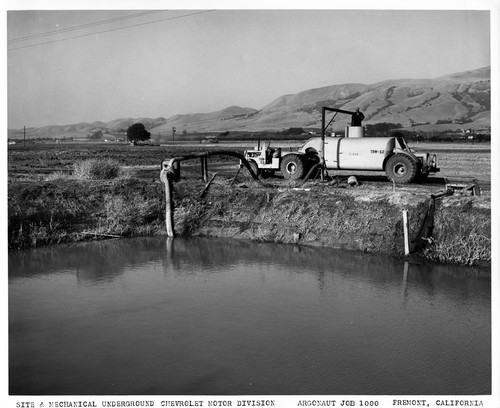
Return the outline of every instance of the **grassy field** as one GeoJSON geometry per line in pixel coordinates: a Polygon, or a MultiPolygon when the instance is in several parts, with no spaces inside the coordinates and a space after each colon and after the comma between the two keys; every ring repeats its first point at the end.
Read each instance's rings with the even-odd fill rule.
{"type": "MultiPolygon", "coordinates": [[[[21,145],[9,146],[8,155],[8,172],[9,178],[24,174],[32,176],[58,171],[71,172],[75,163],[92,157],[106,159],[113,159],[123,166],[160,166],[162,159],[216,149],[225,149],[237,151],[241,153],[246,149],[253,148],[256,142],[229,142],[212,145],[196,144],[186,144],[151,146],[132,146],[125,144],[32,144],[25,147],[21,145]]],[[[442,170],[435,176],[440,178],[449,177],[477,178],[486,188],[491,182],[491,153],[489,144],[477,144],[421,143],[412,147],[419,151],[426,151],[438,154],[438,165],[442,170]]],[[[285,149],[295,149],[302,143],[291,141],[278,143],[285,149]]],[[[220,163],[229,163],[235,160],[222,157],[209,159],[216,165],[220,163]]]]}

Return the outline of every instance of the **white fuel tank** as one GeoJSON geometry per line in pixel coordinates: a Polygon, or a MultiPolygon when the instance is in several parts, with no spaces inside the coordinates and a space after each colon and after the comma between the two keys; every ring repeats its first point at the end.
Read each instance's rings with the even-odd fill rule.
{"type": "Polygon", "coordinates": [[[324,156],[327,169],[354,170],[383,170],[383,165],[385,157],[391,154],[395,146],[395,138],[391,137],[355,137],[357,138],[350,137],[348,138],[331,138],[325,139],[325,147],[324,156]]]}

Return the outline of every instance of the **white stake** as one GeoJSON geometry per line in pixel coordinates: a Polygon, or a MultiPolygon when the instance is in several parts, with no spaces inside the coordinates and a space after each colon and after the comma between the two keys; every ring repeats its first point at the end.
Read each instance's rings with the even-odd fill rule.
{"type": "Polygon", "coordinates": [[[410,254],[409,236],[408,219],[408,213],[407,209],[402,211],[403,215],[403,221],[404,235],[405,255],[406,256],[410,254]]]}

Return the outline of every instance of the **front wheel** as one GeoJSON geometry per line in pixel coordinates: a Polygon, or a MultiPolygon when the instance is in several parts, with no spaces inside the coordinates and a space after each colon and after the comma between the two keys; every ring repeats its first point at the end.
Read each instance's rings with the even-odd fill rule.
{"type": "Polygon", "coordinates": [[[415,177],[417,173],[417,164],[410,156],[403,154],[399,153],[390,157],[387,162],[385,168],[386,173],[388,178],[398,184],[403,184],[412,182],[415,177]]]}
{"type": "Polygon", "coordinates": [[[282,160],[281,167],[281,171],[285,179],[294,180],[298,179],[302,179],[305,175],[305,165],[302,156],[295,154],[287,154],[282,160]]]}

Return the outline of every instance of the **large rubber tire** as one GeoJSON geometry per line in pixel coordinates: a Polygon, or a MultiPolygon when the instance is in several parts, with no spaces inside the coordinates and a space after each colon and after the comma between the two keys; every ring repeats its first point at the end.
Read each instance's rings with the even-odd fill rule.
{"type": "Polygon", "coordinates": [[[409,183],[413,181],[417,173],[417,163],[409,156],[401,153],[397,153],[389,158],[386,164],[385,169],[388,178],[396,183],[401,184],[409,183]]]}
{"type": "Polygon", "coordinates": [[[294,180],[301,179],[305,176],[306,170],[303,158],[302,156],[295,154],[288,154],[282,159],[281,166],[281,171],[285,179],[294,180]]]}
{"type": "MultiPolygon", "coordinates": [[[[260,170],[258,167],[257,163],[253,160],[248,160],[248,162],[254,173],[259,177],[260,177],[260,170]]],[[[246,166],[243,166],[243,172],[245,176],[250,178],[252,177],[246,166]]]]}

